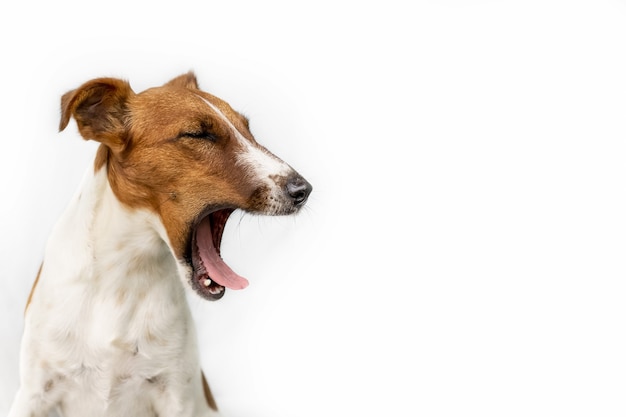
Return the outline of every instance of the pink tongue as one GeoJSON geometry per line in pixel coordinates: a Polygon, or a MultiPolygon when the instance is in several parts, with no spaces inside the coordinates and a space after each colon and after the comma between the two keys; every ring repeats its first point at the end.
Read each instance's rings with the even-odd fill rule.
{"type": "Polygon", "coordinates": [[[233,290],[245,289],[248,285],[248,280],[236,274],[220,257],[213,243],[210,221],[207,219],[200,224],[197,230],[196,238],[200,256],[210,278],[218,284],[233,290]]]}

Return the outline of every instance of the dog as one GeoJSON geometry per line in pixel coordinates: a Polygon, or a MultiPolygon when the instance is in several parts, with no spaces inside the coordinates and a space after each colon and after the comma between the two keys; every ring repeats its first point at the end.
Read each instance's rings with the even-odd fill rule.
{"type": "Polygon", "coordinates": [[[78,190],[51,233],[38,274],[27,301],[20,357],[20,386],[8,416],[13,417],[42,417],[54,410],[64,417],[150,417],[219,416],[218,408],[200,366],[197,342],[186,294],[188,288],[206,300],[219,300],[227,289],[240,290],[249,285],[247,280],[233,271],[221,258],[220,245],[226,222],[234,210],[263,215],[293,215],[304,206],[313,187],[291,167],[254,140],[247,119],[217,97],[201,90],[192,71],[175,78],[163,85],[135,94],[127,81],[114,78],[96,78],[62,95],[60,131],[64,131],[73,117],[83,139],[99,141],[93,168],[89,169],[78,190]]]}

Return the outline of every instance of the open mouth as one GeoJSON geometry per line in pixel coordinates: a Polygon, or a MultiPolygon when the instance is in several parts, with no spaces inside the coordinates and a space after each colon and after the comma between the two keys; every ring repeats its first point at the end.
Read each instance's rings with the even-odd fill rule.
{"type": "Polygon", "coordinates": [[[190,243],[191,262],[193,271],[192,282],[193,289],[201,296],[209,300],[217,300],[223,297],[226,288],[237,290],[247,287],[248,281],[234,272],[221,258],[220,248],[223,232],[227,221],[234,209],[226,208],[211,212],[200,220],[192,232],[190,243]]]}

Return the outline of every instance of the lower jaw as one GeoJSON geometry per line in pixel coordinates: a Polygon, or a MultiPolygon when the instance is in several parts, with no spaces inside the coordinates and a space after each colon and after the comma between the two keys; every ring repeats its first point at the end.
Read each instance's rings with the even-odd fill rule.
{"type": "Polygon", "coordinates": [[[196,278],[198,281],[198,287],[197,291],[205,298],[212,300],[216,300],[220,299],[224,296],[226,289],[222,286],[214,282],[207,276],[204,277],[196,278]]]}
{"type": "Polygon", "coordinates": [[[196,294],[205,299],[211,301],[216,301],[222,298],[226,292],[226,288],[216,283],[209,278],[207,274],[196,270],[196,268],[192,267],[192,275],[190,281],[190,285],[196,294]],[[206,285],[208,281],[209,285],[206,285]]]}

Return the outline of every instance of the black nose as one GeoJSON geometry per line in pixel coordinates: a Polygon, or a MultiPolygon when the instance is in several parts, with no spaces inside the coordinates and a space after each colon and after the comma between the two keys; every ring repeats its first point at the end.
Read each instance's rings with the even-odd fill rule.
{"type": "Polygon", "coordinates": [[[299,176],[294,176],[289,179],[286,186],[287,192],[292,199],[295,206],[300,206],[304,204],[312,190],[312,186],[303,178],[299,176]]]}

